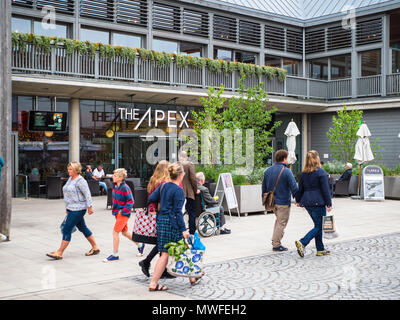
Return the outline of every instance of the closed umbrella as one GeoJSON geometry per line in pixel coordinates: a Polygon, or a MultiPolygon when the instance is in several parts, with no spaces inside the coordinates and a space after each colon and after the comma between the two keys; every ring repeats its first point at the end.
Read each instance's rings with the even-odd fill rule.
{"type": "Polygon", "coordinates": [[[284,133],[287,137],[286,145],[288,150],[288,162],[290,165],[290,170],[292,166],[296,161],[297,160],[295,152],[296,146],[296,136],[300,134],[300,132],[296,124],[292,119],[289,123],[288,127],[286,129],[285,133],[284,133]]]}
{"type": "Polygon", "coordinates": [[[361,172],[362,164],[372,160],[374,159],[374,156],[371,149],[369,138],[371,134],[366,124],[362,123],[359,129],[356,134],[358,137],[355,148],[355,153],[354,158],[359,164],[359,173],[358,190],[360,196],[360,192],[361,172]]]}

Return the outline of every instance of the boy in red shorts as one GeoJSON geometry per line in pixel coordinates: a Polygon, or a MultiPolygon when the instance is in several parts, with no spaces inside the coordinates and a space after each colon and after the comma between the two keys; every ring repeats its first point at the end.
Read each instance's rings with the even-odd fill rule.
{"type": "MultiPolygon", "coordinates": [[[[112,213],[115,217],[116,221],[113,232],[113,254],[103,260],[104,262],[115,261],[119,260],[118,247],[119,249],[119,234],[122,233],[126,237],[132,241],[132,234],[128,230],[128,221],[130,217],[134,202],[133,196],[131,190],[124,180],[127,175],[127,170],[121,168],[114,170],[113,180],[114,184],[113,193],[113,206],[112,213]]],[[[139,252],[137,256],[143,256],[144,244],[136,243],[139,252]]]]}

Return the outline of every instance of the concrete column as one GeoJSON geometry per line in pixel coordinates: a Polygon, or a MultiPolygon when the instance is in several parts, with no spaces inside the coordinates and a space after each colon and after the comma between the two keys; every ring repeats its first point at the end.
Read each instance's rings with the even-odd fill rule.
{"type": "Polygon", "coordinates": [[[387,89],[386,86],[386,82],[387,74],[389,74],[392,72],[390,70],[391,60],[389,60],[390,54],[389,56],[390,46],[390,16],[386,14],[383,17],[383,44],[381,52],[381,66],[382,64],[381,71],[381,96],[386,96],[387,89]]]}
{"type": "Polygon", "coordinates": [[[351,74],[352,94],[352,98],[356,98],[357,96],[357,78],[359,75],[359,56],[357,51],[356,50],[356,28],[351,28],[352,40],[351,62],[351,74]]]}
{"type": "Polygon", "coordinates": [[[304,165],[307,153],[310,147],[309,143],[309,136],[308,115],[305,113],[303,113],[302,116],[302,124],[301,135],[302,143],[301,162],[304,167],[304,165]]]}
{"type": "Polygon", "coordinates": [[[0,10],[1,14],[0,27],[0,108],[0,156],[4,159],[5,165],[2,169],[0,187],[0,233],[5,234],[9,240],[10,234],[11,209],[12,186],[12,174],[11,170],[12,166],[11,149],[11,115],[12,93],[11,70],[11,1],[0,1],[0,10]]]}
{"type": "Polygon", "coordinates": [[[260,45],[261,49],[259,59],[259,65],[264,66],[265,64],[265,25],[263,24],[261,24],[260,35],[261,33],[261,43],[260,45]]]}
{"type": "Polygon", "coordinates": [[[213,13],[209,13],[209,35],[208,40],[207,53],[206,57],[213,59],[214,58],[213,54],[214,56],[213,36],[213,31],[214,19],[214,15],[213,13]]]}
{"type": "Polygon", "coordinates": [[[146,49],[150,50],[152,49],[153,31],[152,24],[153,26],[153,0],[148,0],[148,23],[146,41],[146,49]]]}
{"type": "Polygon", "coordinates": [[[80,115],[79,117],[80,109],[80,100],[78,99],[74,98],[70,100],[69,113],[70,118],[69,121],[69,129],[70,133],[69,136],[69,161],[80,161],[80,115]]]}

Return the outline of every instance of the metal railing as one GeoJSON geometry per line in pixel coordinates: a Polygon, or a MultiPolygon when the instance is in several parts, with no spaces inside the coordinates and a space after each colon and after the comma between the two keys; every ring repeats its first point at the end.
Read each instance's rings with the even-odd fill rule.
{"type": "MultiPolygon", "coordinates": [[[[32,44],[27,44],[25,52],[13,48],[12,63],[12,69],[14,73],[23,73],[46,74],[84,78],[138,82],[193,88],[219,87],[223,85],[226,90],[235,91],[239,88],[240,75],[237,69],[234,73],[212,72],[206,67],[200,68],[188,67],[178,67],[173,59],[171,65],[158,66],[153,62],[141,59],[138,54],[133,61],[117,56],[110,59],[101,57],[98,51],[93,55],[81,55],[77,52],[67,55],[65,48],[52,46],[50,52],[46,52],[42,49],[36,47],[32,44]]],[[[253,87],[263,82],[265,91],[271,94],[326,100],[348,98],[352,97],[352,79],[324,80],[287,76],[284,82],[279,81],[276,76],[271,80],[264,76],[251,75],[244,80],[245,87],[253,87]]],[[[357,78],[356,89],[357,97],[386,95],[386,92],[382,92],[382,75],[362,77],[357,78]]],[[[386,82],[387,94],[400,94],[400,74],[392,74],[387,76],[386,82]]]]}

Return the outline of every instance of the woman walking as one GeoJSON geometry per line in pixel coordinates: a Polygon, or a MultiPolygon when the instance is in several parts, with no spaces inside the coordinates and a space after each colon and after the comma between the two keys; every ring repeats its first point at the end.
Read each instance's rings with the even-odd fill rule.
{"type": "Polygon", "coordinates": [[[329,255],[331,251],[325,250],[322,238],[322,226],[323,218],[326,214],[326,211],[330,212],[332,205],[328,180],[328,176],[325,170],[321,168],[320,160],[318,152],[314,150],[310,150],[307,154],[304,168],[300,177],[299,186],[299,191],[296,195],[296,205],[305,207],[314,223],[314,228],[309,231],[302,239],[295,241],[298,254],[302,257],[304,257],[305,248],[314,237],[317,251],[317,256],[329,255]]]}
{"type": "MultiPolygon", "coordinates": [[[[182,165],[175,163],[168,166],[170,181],[157,188],[151,195],[149,198],[149,202],[160,202],[161,208],[157,215],[157,247],[161,255],[156,264],[153,276],[149,286],[149,291],[164,291],[169,289],[166,286],[157,284],[167,265],[169,256],[166,248],[164,248],[165,244],[172,242],[176,242],[184,238],[189,238],[189,232],[186,228],[183,217],[182,210],[185,198],[183,189],[179,186],[184,176],[184,171],[182,165]]],[[[196,281],[196,278],[188,278],[193,285],[196,281]]]]}
{"type": "MultiPolygon", "coordinates": [[[[147,191],[149,196],[161,185],[169,181],[169,175],[168,168],[169,162],[165,160],[161,160],[158,164],[149,182],[147,187],[147,191]]],[[[144,260],[140,261],[139,264],[143,273],[148,277],[150,277],[149,271],[151,262],[154,257],[159,253],[157,246],[157,238],[152,239],[144,236],[133,234],[133,240],[135,241],[147,243],[152,244],[156,244],[144,260]]],[[[157,210],[158,202],[150,202],[148,206],[148,214],[157,214],[157,210]]],[[[168,277],[169,273],[164,272],[163,276],[168,277]]]]}
{"type": "Polygon", "coordinates": [[[88,185],[85,179],[80,174],[82,167],[79,162],[75,161],[67,164],[69,179],[63,188],[64,200],[66,207],[67,218],[63,227],[62,230],[63,235],[61,244],[59,250],[47,254],[47,256],[57,260],[62,259],[63,253],[71,241],[71,234],[74,227],[77,227],[78,230],[83,233],[86,238],[92,246],[91,250],[84,255],[88,256],[97,255],[100,251],[95,241],[93,234],[87,227],[85,223],[84,216],[87,210],[89,215],[93,214],[92,199],[88,185]]]}

